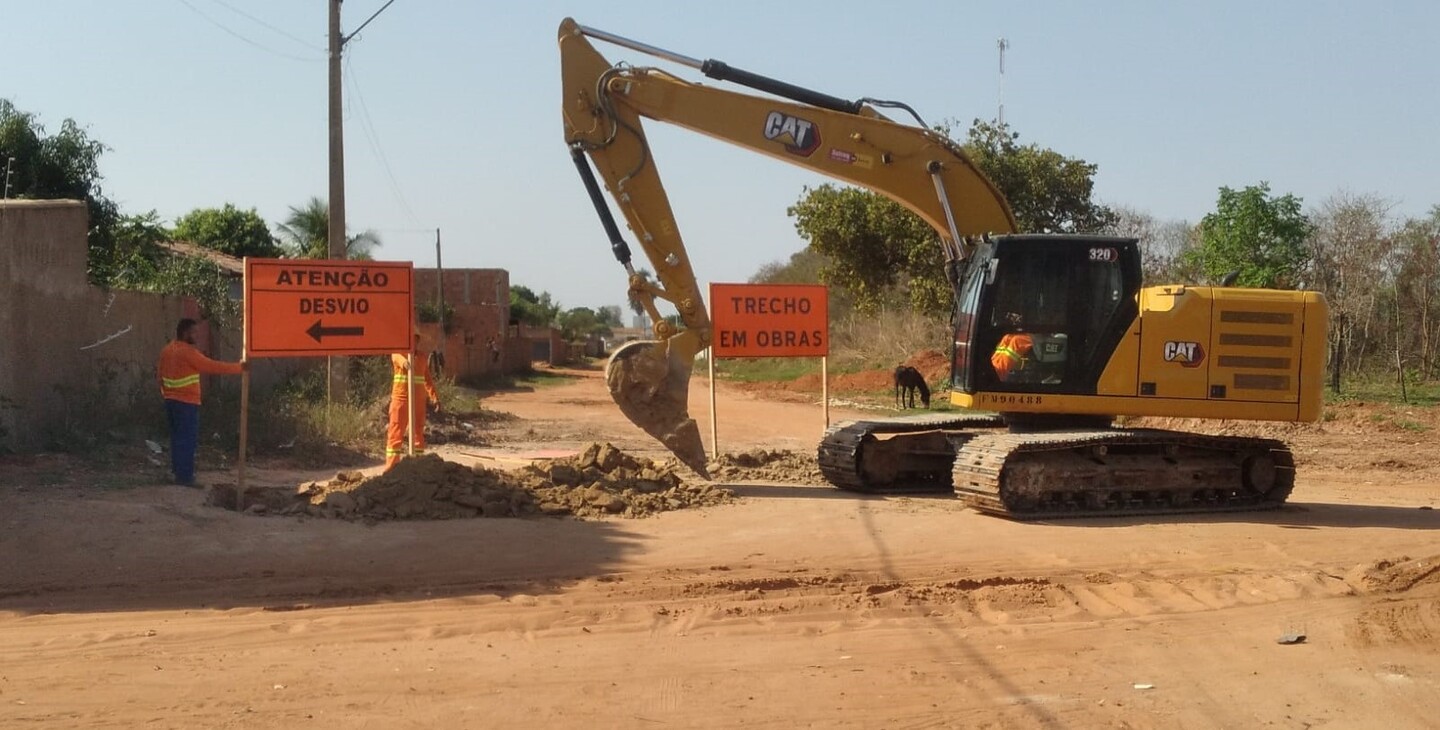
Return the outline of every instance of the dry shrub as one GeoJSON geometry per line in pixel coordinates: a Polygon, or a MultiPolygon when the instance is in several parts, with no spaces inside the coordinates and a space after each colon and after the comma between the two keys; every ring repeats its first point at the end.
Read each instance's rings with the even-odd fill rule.
{"type": "Polygon", "coordinates": [[[831,359],[837,370],[852,371],[879,368],[892,368],[919,351],[929,349],[946,352],[951,338],[950,329],[947,323],[912,311],[900,309],[887,309],[871,315],[850,314],[831,324],[831,359]]]}

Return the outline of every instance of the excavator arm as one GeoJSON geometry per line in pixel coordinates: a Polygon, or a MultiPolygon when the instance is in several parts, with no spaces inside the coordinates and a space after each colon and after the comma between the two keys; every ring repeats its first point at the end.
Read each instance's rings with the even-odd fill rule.
{"type": "Polygon", "coordinates": [[[565,133],[571,153],[610,238],[612,249],[628,273],[631,297],[639,302],[654,323],[657,342],[630,343],[615,352],[607,368],[607,384],[622,412],[702,475],[706,460],[696,424],[688,415],[688,381],[695,355],[709,345],[711,333],[703,299],[642,127],[641,117],[667,122],[885,195],[921,217],[938,232],[948,265],[956,271],[967,256],[966,237],[1014,232],[1015,220],[1003,196],[950,139],[925,127],[895,123],[875,107],[896,107],[915,113],[903,104],[867,99],[852,102],[744,71],[715,60],[700,61],[564,20],[559,28],[565,133]],[[775,96],[758,96],[692,83],[657,68],[610,64],[588,40],[596,38],[697,69],[712,78],[744,85],[775,96]],[[655,270],[655,283],[640,275],[602,195],[596,171],[655,270]],[[684,327],[671,326],[658,311],[657,298],[674,306],[684,327]]]}

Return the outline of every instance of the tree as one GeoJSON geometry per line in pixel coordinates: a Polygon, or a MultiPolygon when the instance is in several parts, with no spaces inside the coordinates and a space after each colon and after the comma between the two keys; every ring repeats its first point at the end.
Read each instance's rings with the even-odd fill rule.
{"type": "MultiPolygon", "coordinates": [[[[290,254],[298,258],[329,259],[329,203],[313,196],[304,206],[290,206],[290,212],[285,221],[277,226],[290,254]]],[[[374,249],[383,245],[375,231],[367,230],[346,238],[346,258],[356,260],[372,260],[374,249]]]]}
{"type": "Polygon", "coordinates": [[[1033,144],[1019,145],[1019,134],[1006,125],[975,120],[970,128],[963,149],[980,170],[993,182],[1009,202],[1021,233],[1083,233],[1100,231],[1113,221],[1115,212],[1093,200],[1093,182],[1098,166],[1078,158],[1066,157],[1056,151],[1033,144]]]}
{"type": "Polygon", "coordinates": [[[72,199],[86,201],[90,225],[88,234],[89,256],[89,277],[94,284],[107,285],[122,266],[115,250],[114,229],[120,217],[117,206],[103,195],[100,185],[99,158],[108,147],[90,137],[73,119],[65,119],[58,133],[48,136],[34,114],[17,110],[9,100],[0,99],[0,170],[12,158],[9,196],[16,198],[41,199],[72,199]]]}
{"type": "Polygon", "coordinates": [[[1395,235],[1397,305],[1405,311],[1410,319],[1410,326],[1403,328],[1400,334],[1407,337],[1399,344],[1409,352],[1418,357],[1418,367],[1423,377],[1433,377],[1439,364],[1436,350],[1440,345],[1440,319],[1437,315],[1437,307],[1440,303],[1440,205],[1432,207],[1427,218],[1407,220],[1395,235]]]}
{"type": "Polygon", "coordinates": [[[848,293],[862,311],[874,311],[903,300],[896,288],[903,281],[921,281],[930,285],[917,287],[906,298],[915,309],[932,312],[943,312],[948,302],[948,286],[943,279],[943,259],[936,234],[925,222],[890,199],[861,189],[826,184],[806,191],[801,200],[788,210],[800,234],[809,241],[809,249],[824,257],[826,263],[819,272],[821,280],[848,293]]]}
{"type": "Polygon", "coordinates": [[[510,318],[531,326],[546,327],[553,325],[556,321],[560,311],[560,305],[552,300],[549,292],[538,294],[526,286],[511,286],[510,291],[510,318]]]}
{"type": "Polygon", "coordinates": [[[245,212],[227,202],[222,208],[197,208],[176,221],[173,234],[179,240],[186,241],[236,257],[246,257],[275,258],[283,255],[284,251],[270,231],[268,226],[253,207],[245,212]]]}
{"type": "Polygon", "coordinates": [[[617,305],[606,305],[599,307],[596,311],[597,317],[600,322],[614,328],[623,328],[622,311],[621,307],[617,305]]]}
{"type": "Polygon", "coordinates": [[[167,254],[160,244],[173,239],[172,233],[162,223],[157,212],[152,210],[144,214],[120,216],[113,229],[111,259],[115,271],[106,284],[120,288],[143,288],[137,284],[155,273],[167,254]]]}
{"type": "Polygon", "coordinates": [[[1388,297],[1392,279],[1391,271],[1392,247],[1389,213],[1392,204],[1374,195],[1356,195],[1340,192],[1325,200],[1313,214],[1310,235],[1306,241],[1308,270],[1303,277],[1306,287],[1317,289],[1325,295],[1331,312],[1329,335],[1333,363],[1342,364],[1347,371],[1354,372],[1362,366],[1367,355],[1378,352],[1393,317],[1382,311],[1382,297],[1388,297]]]}
{"type": "Polygon", "coordinates": [[[1198,243],[1198,230],[1183,220],[1161,221],[1150,214],[1122,206],[1112,208],[1114,217],[1102,232],[1112,235],[1139,239],[1143,277],[1148,285],[1197,281],[1201,276],[1194,266],[1186,265],[1183,254],[1198,243]]]}
{"type": "MultiPolygon", "coordinates": [[[[871,311],[900,301],[915,309],[938,315],[947,314],[952,296],[950,285],[944,278],[944,264],[936,231],[901,206],[877,193],[827,184],[807,189],[788,212],[812,250],[827,258],[819,277],[851,294],[860,310],[871,311]]],[[[1010,127],[975,120],[961,148],[993,182],[1010,203],[1022,232],[1097,232],[1113,221],[1114,212],[1093,200],[1093,178],[1097,166],[1034,144],[1022,145],[1010,127]]],[[[948,134],[947,125],[937,130],[948,134]]]]}
{"type": "Polygon", "coordinates": [[[567,340],[577,340],[592,336],[609,337],[612,333],[612,326],[603,320],[596,311],[587,307],[577,307],[564,312],[559,315],[558,322],[562,330],[563,337],[567,340]]]}
{"type": "Polygon", "coordinates": [[[1218,280],[1232,272],[1238,272],[1237,284],[1241,286],[1269,288],[1291,288],[1299,285],[1309,258],[1306,242],[1314,227],[1301,209],[1301,199],[1293,195],[1272,196],[1268,184],[1263,182],[1237,191],[1227,187],[1220,188],[1216,209],[1201,220],[1199,245],[1185,253],[1184,259],[1213,280],[1218,280]]]}

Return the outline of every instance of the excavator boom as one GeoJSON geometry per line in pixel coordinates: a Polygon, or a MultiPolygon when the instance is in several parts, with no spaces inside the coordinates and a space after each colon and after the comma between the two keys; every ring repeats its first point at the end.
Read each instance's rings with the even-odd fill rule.
{"type": "Polygon", "coordinates": [[[654,324],[657,342],[630,343],[616,352],[607,367],[607,383],[622,412],[703,475],[705,459],[696,424],[688,415],[688,382],[694,357],[709,345],[711,334],[702,291],[693,271],[643,129],[642,117],[667,122],[885,195],[921,217],[937,231],[947,260],[956,267],[967,258],[966,237],[1014,232],[1015,220],[1003,196],[952,140],[926,127],[896,123],[877,111],[876,106],[910,109],[902,104],[872,100],[849,101],[742,70],[716,60],[701,61],[564,20],[559,28],[566,140],[617,256],[629,275],[631,298],[643,307],[654,324]],[[661,69],[611,64],[589,42],[590,37],[607,41],[773,95],[759,96],[688,82],[661,69]],[[602,181],[654,269],[656,281],[651,282],[634,269],[627,246],[600,191],[602,181]],[[681,326],[674,326],[660,313],[655,300],[667,301],[678,311],[681,326]]]}

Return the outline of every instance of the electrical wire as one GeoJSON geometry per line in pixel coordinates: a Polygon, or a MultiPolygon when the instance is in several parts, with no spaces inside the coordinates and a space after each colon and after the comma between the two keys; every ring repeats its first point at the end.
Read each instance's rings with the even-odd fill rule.
{"type": "Polygon", "coordinates": [[[308,50],[326,54],[326,50],[290,33],[222,0],[211,0],[212,3],[219,5],[255,23],[304,46],[308,50]]]}
{"type": "Polygon", "coordinates": [[[177,0],[183,5],[218,29],[235,38],[255,48],[285,59],[301,62],[318,62],[323,61],[324,57],[302,57],[277,50],[258,42],[243,35],[211,17],[187,0],[177,0]]]}
{"type": "Polygon", "coordinates": [[[351,56],[345,56],[345,76],[354,97],[359,103],[361,127],[373,151],[380,162],[392,193],[409,220],[417,226],[423,225],[409,204],[379,142],[362,93],[351,63],[351,56]]]}

